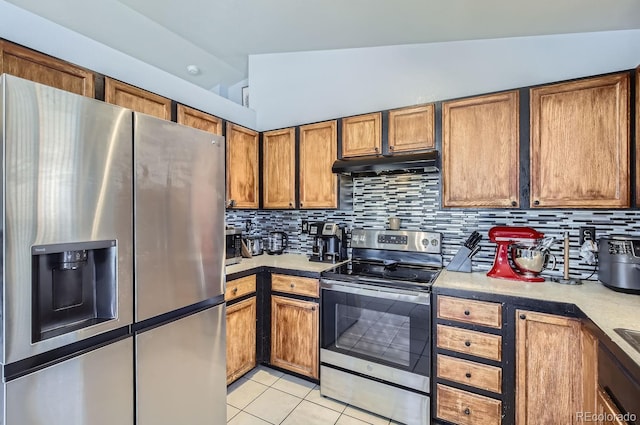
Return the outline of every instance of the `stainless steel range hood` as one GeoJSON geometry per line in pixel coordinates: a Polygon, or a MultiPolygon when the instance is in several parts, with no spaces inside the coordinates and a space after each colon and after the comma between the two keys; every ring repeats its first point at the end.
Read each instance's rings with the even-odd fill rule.
{"type": "Polygon", "coordinates": [[[386,156],[358,159],[348,159],[335,161],[332,167],[332,172],[338,174],[345,174],[355,176],[368,176],[384,174],[413,173],[427,173],[439,171],[439,155],[438,151],[430,151],[428,152],[402,155],[386,156]]]}

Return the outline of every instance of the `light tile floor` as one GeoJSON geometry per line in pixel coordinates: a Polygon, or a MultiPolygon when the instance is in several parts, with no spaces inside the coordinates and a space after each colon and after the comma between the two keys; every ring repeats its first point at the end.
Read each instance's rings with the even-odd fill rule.
{"type": "Polygon", "coordinates": [[[346,404],[320,395],[319,386],[296,377],[263,366],[259,366],[229,386],[227,392],[227,425],[266,425],[273,424],[280,425],[379,425],[398,424],[390,420],[346,404]]]}

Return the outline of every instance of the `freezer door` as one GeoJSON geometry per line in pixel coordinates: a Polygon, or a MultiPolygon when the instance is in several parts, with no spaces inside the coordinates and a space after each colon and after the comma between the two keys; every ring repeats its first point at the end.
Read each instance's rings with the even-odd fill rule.
{"type": "Polygon", "coordinates": [[[222,304],[136,335],[136,369],[137,425],[173,425],[178,424],[201,425],[226,424],[226,360],[225,337],[225,308],[222,304]]]}
{"type": "Polygon", "coordinates": [[[224,238],[224,139],[219,136],[142,114],[134,113],[135,220],[136,264],[136,321],[140,321],[223,294],[224,238]]]}
{"type": "Polygon", "coordinates": [[[5,384],[6,398],[6,425],[120,425],[133,424],[134,417],[133,394],[133,337],[122,340],[16,379],[5,384]]]}

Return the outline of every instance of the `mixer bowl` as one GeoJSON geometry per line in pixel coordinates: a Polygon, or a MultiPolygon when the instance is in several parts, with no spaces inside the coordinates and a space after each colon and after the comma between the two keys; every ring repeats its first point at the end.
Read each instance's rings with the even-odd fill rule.
{"type": "Polygon", "coordinates": [[[545,269],[549,260],[549,251],[533,247],[513,244],[510,251],[512,260],[518,270],[523,273],[534,274],[538,274],[545,269]]]}

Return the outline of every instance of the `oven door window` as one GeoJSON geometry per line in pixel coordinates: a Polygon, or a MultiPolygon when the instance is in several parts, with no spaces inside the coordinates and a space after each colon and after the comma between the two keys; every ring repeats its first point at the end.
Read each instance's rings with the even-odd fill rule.
{"type": "Polygon", "coordinates": [[[430,306],[421,304],[323,289],[322,298],[322,348],[370,361],[376,362],[429,377],[430,357],[430,306]]]}

